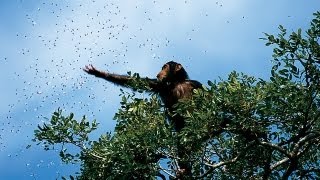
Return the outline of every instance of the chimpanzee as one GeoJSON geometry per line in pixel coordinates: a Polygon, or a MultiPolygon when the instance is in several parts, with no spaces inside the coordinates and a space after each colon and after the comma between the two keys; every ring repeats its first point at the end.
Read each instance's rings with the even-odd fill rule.
{"type": "MultiPolygon", "coordinates": [[[[184,117],[178,114],[172,115],[175,109],[174,106],[179,100],[184,99],[190,99],[194,89],[202,88],[202,84],[197,81],[193,80],[189,80],[188,75],[182,65],[174,61],[170,61],[163,65],[162,69],[158,74],[156,79],[142,78],[146,83],[150,91],[158,93],[162,100],[167,110],[166,114],[170,122],[172,122],[176,132],[179,133],[185,125],[184,117]]],[[[90,64],[83,69],[87,73],[106,80],[118,85],[134,89],[135,87],[132,86],[133,77],[124,75],[113,74],[106,72],[100,71],[95,68],[90,64]]],[[[178,179],[182,178],[191,174],[191,167],[189,162],[185,160],[178,160],[179,168],[180,168],[177,173],[177,177],[178,179]]],[[[181,159],[185,159],[185,157],[189,155],[190,152],[180,142],[179,138],[177,143],[178,157],[181,159]]]]}
{"type": "MultiPolygon", "coordinates": [[[[191,98],[194,89],[200,88],[203,86],[197,81],[193,80],[189,80],[188,75],[182,65],[174,61],[170,61],[163,65],[162,69],[158,74],[156,79],[142,78],[146,81],[150,91],[158,93],[162,100],[169,113],[167,113],[168,118],[173,124],[176,131],[179,132],[185,125],[183,117],[179,115],[172,116],[174,109],[174,105],[181,99],[187,99],[191,98]]],[[[91,65],[88,66],[85,66],[84,71],[87,73],[106,80],[121,86],[132,88],[134,87],[130,87],[130,82],[134,79],[130,76],[124,75],[113,74],[106,72],[100,71],[95,68],[91,65]]]]}

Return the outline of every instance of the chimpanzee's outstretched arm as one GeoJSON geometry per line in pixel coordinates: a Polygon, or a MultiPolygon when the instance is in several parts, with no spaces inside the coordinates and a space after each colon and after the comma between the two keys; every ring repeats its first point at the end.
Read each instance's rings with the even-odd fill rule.
{"type": "Polygon", "coordinates": [[[98,70],[94,67],[91,65],[87,65],[83,70],[89,74],[93,75],[95,76],[106,80],[121,86],[126,86],[132,79],[132,77],[124,75],[111,74],[111,73],[106,72],[98,70]]]}
{"type": "Polygon", "coordinates": [[[134,89],[140,89],[152,91],[156,92],[158,89],[159,84],[157,80],[156,79],[142,78],[138,79],[143,81],[147,83],[144,83],[149,87],[138,87],[134,86],[134,82],[136,79],[130,76],[114,74],[102,71],[97,70],[96,68],[91,65],[87,65],[83,70],[89,74],[93,75],[100,78],[104,79],[117,85],[134,89]]]}

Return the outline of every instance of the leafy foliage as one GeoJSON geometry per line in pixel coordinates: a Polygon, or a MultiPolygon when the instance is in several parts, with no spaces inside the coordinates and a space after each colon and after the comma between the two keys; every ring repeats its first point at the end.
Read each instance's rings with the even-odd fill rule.
{"type": "MultiPolygon", "coordinates": [[[[87,121],[85,117],[79,122],[73,119],[73,113],[64,118],[60,109],[54,113],[49,123],[39,126],[35,133],[35,141],[44,144],[44,149],[49,151],[56,143],[72,144],[80,148],[80,154],[70,154],[64,147],[59,155],[64,162],[75,162],[80,161],[82,166],[78,179],[152,179],[157,176],[163,179],[169,177],[174,179],[179,171],[177,151],[177,140],[189,153],[183,158],[192,164],[192,179],[203,179],[207,178],[232,179],[259,178],[268,179],[291,178],[296,179],[300,178],[315,179],[320,176],[320,109],[320,96],[319,92],[320,82],[320,48],[319,44],[320,30],[320,12],[316,12],[308,30],[304,34],[301,29],[288,35],[285,27],[279,26],[280,32],[277,36],[266,34],[266,46],[274,46],[273,63],[270,80],[268,81],[233,72],[229,75],[228,79],[217,82],[208,81],[208,86],[194,91],[193,100],[185,100],[178,103],[176,113],[184,116],[186,120],[186,127],[179,133],[173,132],[171,123],[166,120],[165,111],[156,95],[152,95],[148,98],[137,98],[136,93],[128,94],[123,92],[121,107],[114,117],[117,123],[114,133],[103,134],[97,141],[90,141],[88,137],[89,133],[97,128],[97,123],[87,121]]],[[[137,87],[144,85],[138,80],[137,87]]]]}

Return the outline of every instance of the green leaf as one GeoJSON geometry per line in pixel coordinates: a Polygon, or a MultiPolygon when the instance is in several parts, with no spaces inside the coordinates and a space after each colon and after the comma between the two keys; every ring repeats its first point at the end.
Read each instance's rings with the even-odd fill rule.
{"type": "Polygon", "coordinates": [[[208,80],[208,85],[212,87],[213,86],[215,85],[211,82],[213,81],[208,80]]]}
{"type": "Polygon", "coordinates": [[[70,112],[69,119],[73,119],[74,115],[75,114],[71,113],[70,112]]]}

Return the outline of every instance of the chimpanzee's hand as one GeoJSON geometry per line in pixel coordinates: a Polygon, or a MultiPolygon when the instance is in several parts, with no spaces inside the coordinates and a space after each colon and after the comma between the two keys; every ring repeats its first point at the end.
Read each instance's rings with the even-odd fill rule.
{"type": "Polygon", "coordinates": [[[85,68],[83,68],[84,71],[89,74],[94,75],[98,77],[101,77],[106,74],[98,70],[94,67],[92,66],[94,65],[89,64],[91,65],[86,65],[85,68]]]}

